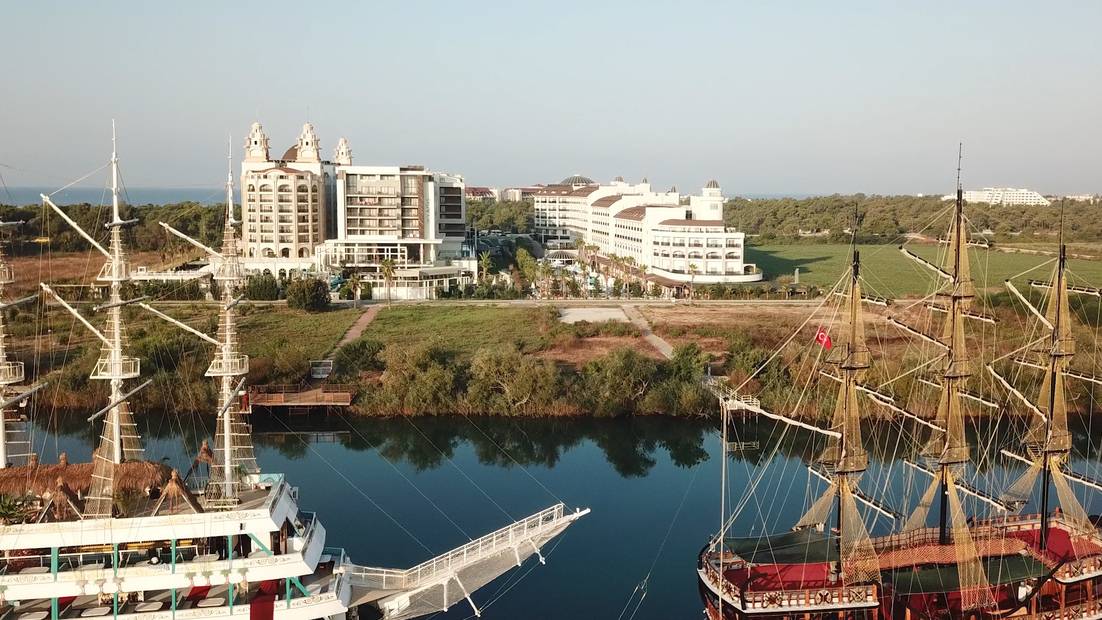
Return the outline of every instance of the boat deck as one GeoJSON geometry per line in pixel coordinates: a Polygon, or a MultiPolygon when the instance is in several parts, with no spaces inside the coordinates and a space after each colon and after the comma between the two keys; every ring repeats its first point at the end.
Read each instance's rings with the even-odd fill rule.
{"type": "MultiPolygon", "coordinates": [[[[276,607],[287,606],[286,590],[277,582],[245,583],[234,586],[232,597],[229,584],[214,586],[195,586],[177,591],[175,612],[199,608],[212,615],[227,614],[230,608],[249,604],[261,597],[273,601],[276,607]]],[[[114,599],[112,595],[92,595],[58,599],[58,618],[70,619],[79,618],[112,617],[114,613],[114,599]]],[[[173,593],[170,589],[120,595],[118,615],[155,613],[172,610],[173,593]]],[[[338,573],[333,572],[333,561],[320,564],[314,573],[299,578],[305,592],[298,590],[297,586],[291,588],[291,600],[329,593],[337,587],[338,573]]],[[[0,620],[45,620],[51,617],[52,603],[50,599],[24,600],[17,605],[6,603],[0,607],[0,620]]]]}

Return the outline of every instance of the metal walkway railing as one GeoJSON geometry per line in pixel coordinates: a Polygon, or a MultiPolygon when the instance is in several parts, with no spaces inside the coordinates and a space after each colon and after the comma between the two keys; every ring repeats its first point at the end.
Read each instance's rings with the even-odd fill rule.
{"type": "Polygon", "coordinates": [[[514,549],[525,544],[532,544],[538,549],[540,545],[535,540],[590,512],[587,510],[566,514],[564,505],[559,503],[408,569],[403,570],[365,567],[352,564],[345,564],[345,571],[350,577],[350,583],[355,586],[363,586],[384,589],[411,589],[455,575],[458,571],[509,549],[514,549]]]}

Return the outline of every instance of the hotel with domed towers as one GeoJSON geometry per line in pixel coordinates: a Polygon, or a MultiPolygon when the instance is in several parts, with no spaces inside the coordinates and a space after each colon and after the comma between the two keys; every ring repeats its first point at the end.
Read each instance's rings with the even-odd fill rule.
{"type": "Polygon", "coordinates": [[[271,157],[268,136],[260,123],[253,123],[245,143],[245,156],[242,163],[241,186],[245,270],[287,277],[308,273],[319,275],[352,270],[373,284],[373,290],[383,291],[382,264],[389,259],[395,268],[390,292],[395,299],[421,299],[433,297],[436,290],[464,286],[471,278],[457,263],[465,235],[464,179],[458,175],[430,171],[421,166],[377,166],[353,165],[350,144],[341,137],[331,160],[322,159],[320,142],[313,126],[306,122],[296,142],[278,158],[271,157]]]}
{"type": "Polygon", "coordinates": [[[600,184],[585,176],[575,175],[539,189],[534,196],[536,230],[548,248],[574,248],[580,243],[594,250],[596,262],[603,262],[614,256],[631,259],[640,277],[672,294],[690,284],[757,282],[763,277],[755,265],[744,262],[745,234],[725,226],[723,219],[723,195],[717,181],[709,181],[698,195],[682,197],[674,186],[667,191],[654,191],[645,177],[640,183],[630,183],[619,177],[607,184],[600,184]]]}

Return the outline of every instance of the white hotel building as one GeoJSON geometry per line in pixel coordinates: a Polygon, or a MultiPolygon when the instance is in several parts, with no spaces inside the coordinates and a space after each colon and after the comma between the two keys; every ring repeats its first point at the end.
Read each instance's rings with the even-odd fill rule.
{"type": "Polygon", "coordinates": [[[464,180],[461,176],[428,171],[420,166],[354,166],[349,142],[341,137],[331,161],[321,159],[319,141],[312,125],[305,124],[296,144],[277,160],[269,156],[268,138],[260,124],[255,122],[246,141],[241,181],[245,267],[249,272],[289,276],[306,272],[323,275],[351,270],[372,283],[375,297],[385,296],[382,263],[389,258],[396,266],[390,294],[397,299],[420,299],[433,297],[436,289],[462,286],[471,280],[458,263],[465,234],[464,180]]]}
{"type": "Polygon", "coordinates": [[[726,227],[723,221],[723,197],[718,183],[712,180],[703,189],[701,195],[687,197],[685,202],[674,187],[666,192],[654,192],[647,181],[632,185],[619,177],[610,184],[598,184],[586,177],[575,175],[559,183],[541,188],[534,195],[536,231],[548,247],[571,248],[577,239],[596,246],[600,255],[631,257],[636,265],[645,266],[648,279],[670,289],[689,284],[760,282],[762,275],[755,265],[744,262],[745,234],[726,227]]]}
{"type": "MultiPolygon", "coordinates": [[[[1049,206],[1051,202],[1035,191],[1026,189],[1006,188],[984,188],[980,190],[967,190],[963,192],[963,200],[967,203],[986,203],[994,205],[1015,206],[1023,205],[1030,206],[1049,206]]],[[[943,200],[955,200],[955,195],[943,196],[943,200]]]]}

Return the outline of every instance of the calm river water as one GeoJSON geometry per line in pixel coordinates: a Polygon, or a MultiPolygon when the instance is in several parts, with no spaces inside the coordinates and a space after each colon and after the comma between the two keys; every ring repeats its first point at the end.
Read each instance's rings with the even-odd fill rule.
{"type": "MultiPolygon", "coordinates": [[[[327,530],[327,545],[344,547],[358,564],[406,567],[558,501],[593,511],[545,549],[546,566],[531,561],[473,595],[487,619],[548,618],[638,619],[701,618],[694,577],[696,554],[720,524],[720,448],[714,425],[683,420],[517,420],[484,418],[362,419],[350,422],[338,416],[293,421],[254,419],[258,461],[265,472],[284,472],[291,483],[299,486],[303,509],[318,512],[327,530]]],[[[735,502],[764,469],[756,499],[743,507],[734,529],[740,534],[789,528],[822,486],[806,472],[817,445],[805,436],[784,433],[772,426],[748,424],[739,431],[748,451],[731,457],[728,488],[735,502]]],[[[907,488],[924,484],[926,479],[890,456],[901,435],[888,429],[871,429],[878,439],[870,448],[872,463],[861,486],[885,496],[893,505],[913,505],[918,496],[907,488]]],[[[210,422],[190,417],[142,416],[148,457],[165,458],[184,472],[210,422]]],[[[97,431],[75,420],[65,428],[35,431],[36,446],[50,463],[58,451],[67,450],[71,459],[87,459],[97,431]]],[[[1098,455],[1089,445],[1090,425],[1076,427],[1079,454],[1072,467],[1082,473],[1096,470],[1098,455]]],[[[1005,484],[1024,468],[1002,462],[985,467],[978,476],[992,488],[1005,484]]],[[[451,620],[473,616],[465,604],[435,618],[451,620]]],[[[1102,495],[1082,496],[1089,510],[1102,511],[1102,495]]],[[[888,519],[869,520],[874,531],[891,529],[888,519]]],[[[980,439],[1014,434],[984,431],[980,439]]],[[[1011,441],[999,438],[987,450],[1011,441]]]]}

